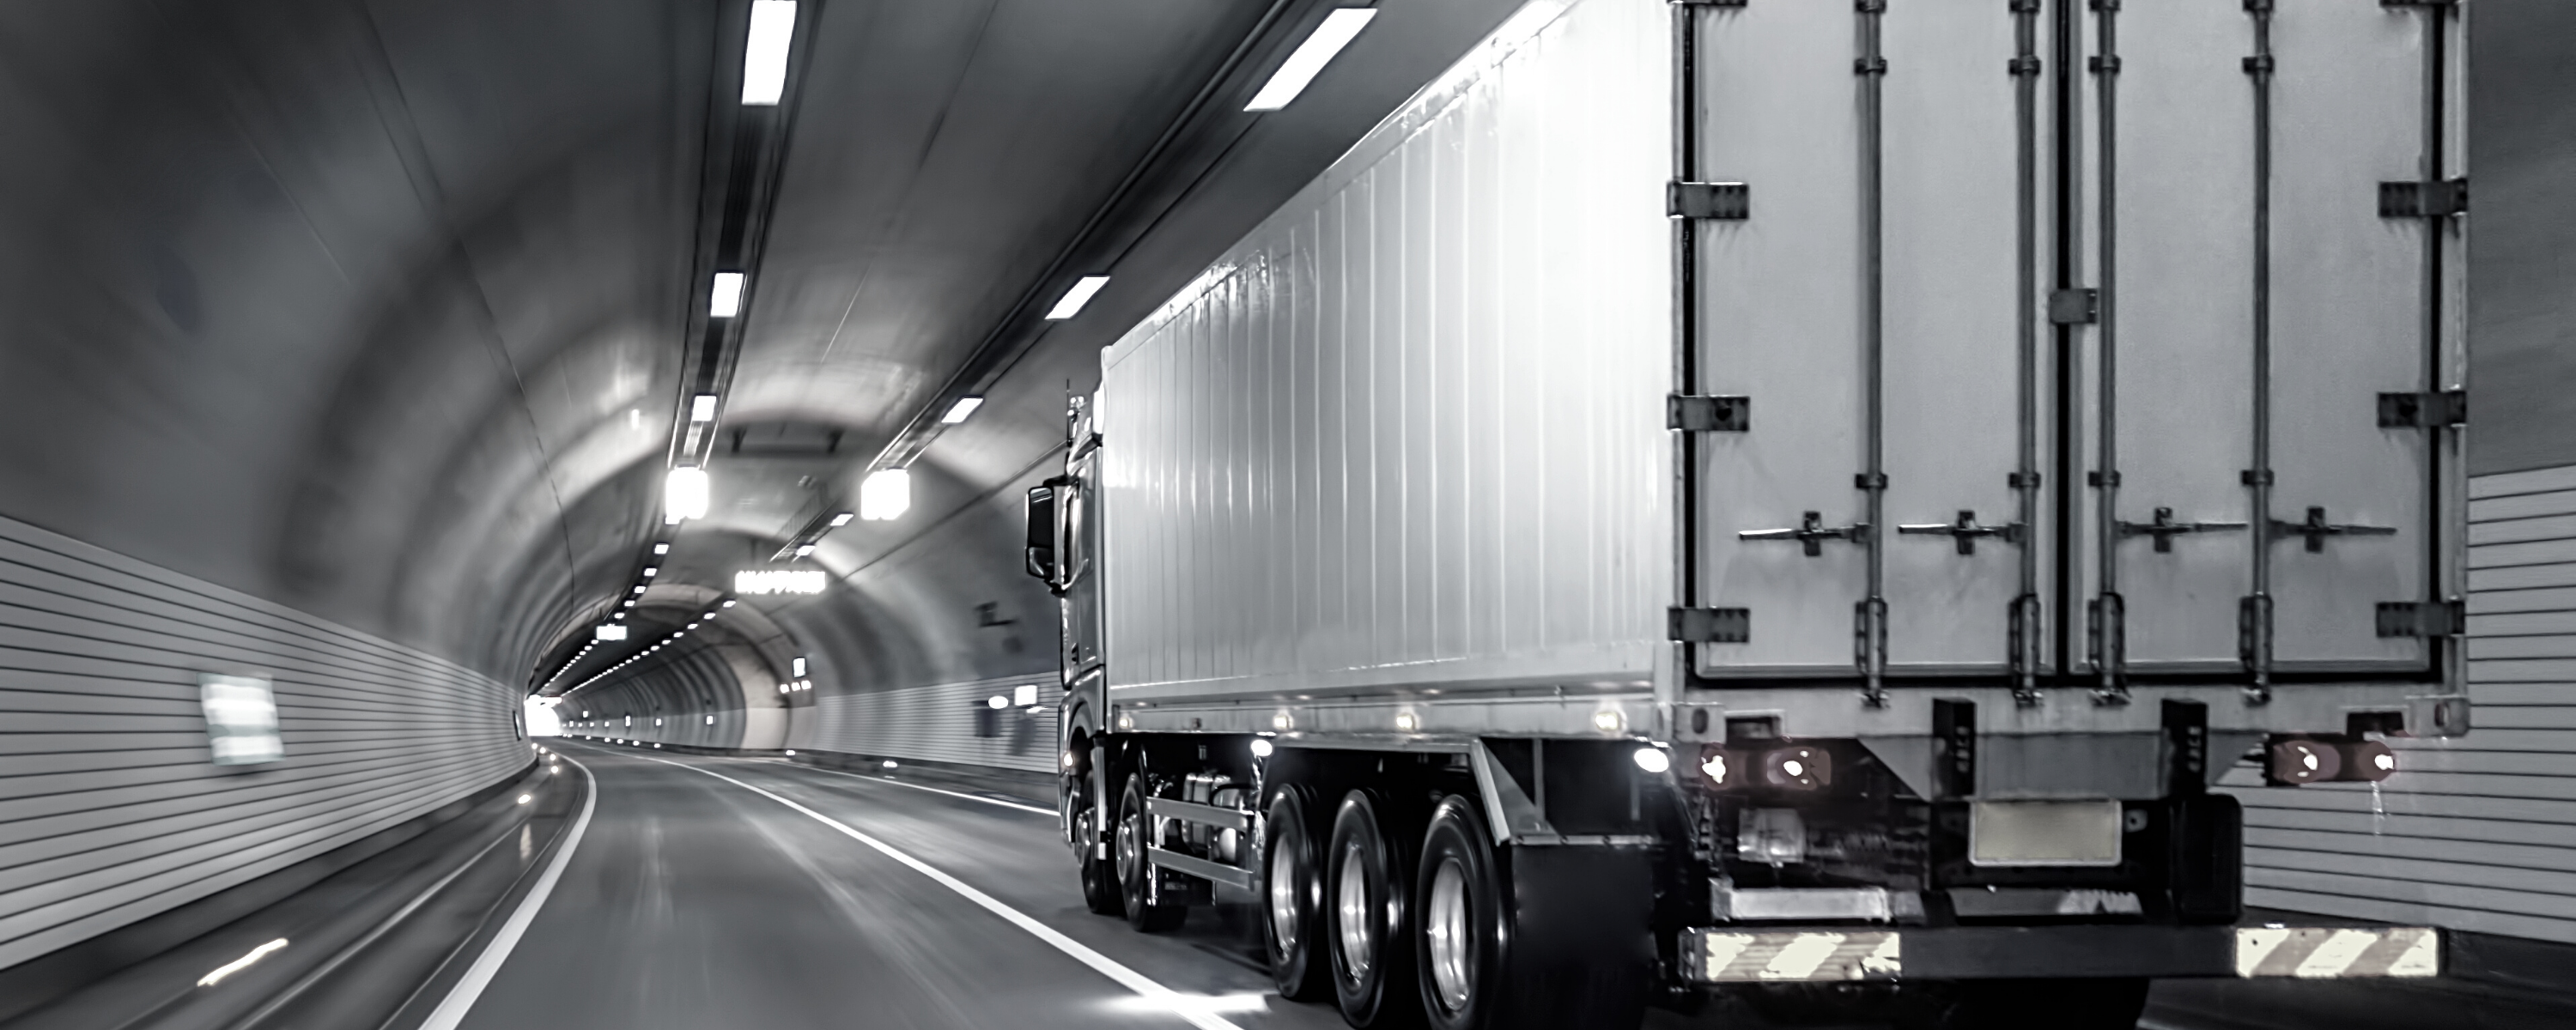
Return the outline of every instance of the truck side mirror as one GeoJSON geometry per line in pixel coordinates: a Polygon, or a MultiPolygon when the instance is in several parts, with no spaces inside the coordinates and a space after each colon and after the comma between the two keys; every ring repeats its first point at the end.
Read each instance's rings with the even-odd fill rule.
{"type": "Polygon", "coordinates": [[[1056,578],[1057,567],[1055,541],[1056,535],[1055,490],[1050,486],[1037,486],[1027,490],[1026,509],[1025,567],[1028,574],[1052,584],[1056,578]]]}

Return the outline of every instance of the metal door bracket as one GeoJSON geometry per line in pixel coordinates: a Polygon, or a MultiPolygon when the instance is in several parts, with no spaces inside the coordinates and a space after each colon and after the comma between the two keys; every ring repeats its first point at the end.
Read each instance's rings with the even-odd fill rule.
{"type": "Polygon", "coordinates": [[[1735,395],[1698,396],[1677,394],[1668,396],[1668,429],[1688,431],[1744,432],[1749,430],[1749,397],[1735,395]]]}
{"type": "Polygon", "coordinates": [[[2426,393],[2398,392],[2377,394],[2378,427],[2383,428],[2430,428],[2465,424],[2467,417],[2467,395],[2463,389],[2426,393]]]}
{"type": "Polygon", "coordinates": [[[2249,527],[2245,521],[2208,521],[2182,522],[2175,520],[2171,507],[2154,508],[2153,522],[2137,523],[2121,521],[2116,524],[2120,537],[2146,535],[2154,537],[2154,550],[2159,553],[2170,553],[2172,537],[2183,534],[2240,530],[2249,527]]]}
{"type": "Polygon", "coordinates": [[[1749,643],[1749,609],[1740,607],[1720,608],[1693,608],[1676,607],[1668,609],[1668,635],[1671,640],[1687,643],[1749,643]]]}
{"type": "Polygon", "coordinates": [[[2091,288],[2077,288],[2051,291],[2048,303],[2049,320],[2054,324],[2065,325],[2094,323],[2098,320],[2099,302],[2098,290],[2091,288]]]}
{"type": "Polygon", "coordinates": [[[2436,218],[2460,215],[2467,212],[2469,203],[2469,182],[2464,176],[2433,182],[2409,181],[2383,182],[2379,184],[2379,215],[2389,218],[2436,218]]]}
{"type": "Polygon", "coordinates": [[[2376,631],[2379,638],[2430,637],[2458,636],[2466,632],[2465,601],[2453,599],[2440,602],[2381,602],[2376,605],[2376,631]]]}
{"type": "Polygon", "coordinates": [[[2240,484],[2247,486],[2270,486],[2276,483],[2275,471],[2268,469],[2250,469],[2240,470],[2240,484]]]}
{"type": "Polygon", "coordinates": [[[1729,220],[1749,219],[1749,185],[1741,182],[1720,182],[1716,183],[1678,181],[1668,183],[1668,216],[1678,218],[1729,220]]]}
{"type": "Polygon", "coordinates": [[[2325,537],[2343,535],[2395,535],[2398,531],[2395,527],[2353,524],[2331,524],[2326,521],[2326,509],[2321,506],[2309,506],[2304,521],[2295,522],[2273,519],[2270,527],[2277,538],[2300,534],[2305,537],[2305,549],[2310,553],[2322,553],[2325,537]]]}
{"type": "Polygon", "coordinates": [[[2019,522],[2000,526],[1984,526],[1977,523],[1974,510],[1959,510],[1953,523],[1901,524],[1897,527],[1900,534],[1911,535],[1946,535],[1954,537],[1959,555],[1972,555],[1975,551],[1975,542],[1978,537],[1991,536],[2000,537],[2005,543],[2021,543],[2023,527],[2019,522]]]}
{"type": "Polygon", "coordinates": [[[1793,540],[1800,543],[1806,556],[1812,557],[1821,555],[1821,541],[1829,539],[1861,540],[1869,528],[1865,522],[1839,527],[1824,527],[1819,511],[1803,512],[1801,525],[1797,527],[1739,531],[1739,540],[1793,540]]]}

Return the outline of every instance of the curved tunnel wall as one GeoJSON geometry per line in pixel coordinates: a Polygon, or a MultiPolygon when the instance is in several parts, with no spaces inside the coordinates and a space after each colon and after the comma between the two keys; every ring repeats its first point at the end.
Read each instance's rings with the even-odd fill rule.
{"type": "Polygon", "coordinates": [[[507,776],[533,759],[517,730],[519,690],[429,654],[11,520],[0,519],[0,796],[0,967],[5,967],[281,869],[415,816],[507,776]],[[253,676],[270,680],[284,748],[280,761],[258,765],[215,766],[198,694],[202,674],[253,676]]]}

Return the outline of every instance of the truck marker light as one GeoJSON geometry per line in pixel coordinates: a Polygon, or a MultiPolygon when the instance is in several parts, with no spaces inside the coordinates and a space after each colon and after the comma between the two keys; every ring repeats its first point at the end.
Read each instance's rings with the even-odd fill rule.
{"type": "Polygon", "coordinates": [[[1832,762],[1830,753],[1818,748],[1803,746],[1792,746],[1773,750],[1763,755],[1764,781],[1775,787],[1804,790],[1821,788],[1831,785],[1832,762]]]}
{"type": "MultiPolygon", "coordinates": [[[[1251,754],[1256,758],[1268,758],[1274,751],[1274,745],[1266,739],[1256,738],[1250,742],[1249,749],[1251,754]]],[[[1068,753],[1068,764],[1069,766],[1071,757],[1068,753]]]]}
{"type": "Polygon", "coordinates": [[[1592,725],[1595,730],[1607,734],[1614,734],[1622,732],[1625,726],[1624,714],[1617,709],[1605,708],[1595,712],[1592,718],[1592,725]]]}
{"type": "Polygon", "coordinates": [[[1292,715],[1286,712],[1278,712],[1272,718],[1272,726],[1275,731],[1286,732],[1294,727],[1294,719],[1292,715]]]}
{"type": "Polygon", "coordinates": [[[1411,711],[1401,711],[1395,715],[1394,721],[1396,729],[1400,732],[1410,733],[1415,732],[1419,729],[1420,723],[1419,717],[1411,711]]]}
{"type": "Polygon", "coordinates": [[[1722,787],[1727,786],[1728,766],[1726,755],[1722,752],[1712,752],[1707,755],[1700,766],[1701,771],[1717,786],[1722,787]]]}
{"type": "Polygon", "coordinates": [[[2289,739],[2273,743],[2268,758],[2268,777],[2275,783],[2298,785],[2335,779],[2342,771],[2341,757],[2331,745],[2309,740],[2289,739]]]}
{"type": "Polygon", "coordinates": [[[987,704],[990,709],[1000,710],[1009,706],[1009,700],[1005,696],[996,694],[987,699],[987,704]]]}
{"type": "Polygon", "coordinates": [[[1670,769],[1670,758],[1662,749],[1654,747],[1643,747],[1634,752],[1632,757],[1636,765],[1645,772],[1651,774],[1662,774],[1670,769]]]}

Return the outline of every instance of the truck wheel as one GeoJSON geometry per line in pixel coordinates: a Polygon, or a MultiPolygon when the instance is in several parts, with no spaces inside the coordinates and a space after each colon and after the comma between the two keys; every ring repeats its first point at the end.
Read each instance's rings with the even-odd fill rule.
{"type": "Polygon", "coordinates": [[[1066,786],[1063,795],[1067,808],[1067,825],[1071,826],[1084,900],[1089,911],[1099,915],[1124,915],[1124,903],[1116,872],[1110,860],[1099,857],[1097,815],[1088,774],[1076,774],[1065,778],[1066,786]]]}
{"type": "Polygon", "coordinates": [[[1179,928],[1189,912],[1186,906],[1148,904],[1147,879],[1157,874],[1148,859],[1146,849],[1151,839],[1151,823],[1145,812],[1145,793],[1141,777],[1130,776],[1122,792],[1115,835],[1114,853],[1124,915],[1135,929],[1147,933],[1166,932],[1179,928]]]}
{"type": "Polygon", "coordinates": [[[2144,1010],[2150,981],[2143,978],[2113,979],[1980,980],[1959,982],[1950,998],[1927,1020],[1905,1024],[1908,1030],[2133,1030],[2144,1010]]]}
{"type": "Polygon", "coordinates": [[[1451,795],[1436,807],[1424,838],[1414,896],[1419,899],[1418,983],[1428,1021],[1435,1030],[1483,1030],[1504,1026],[1513,1009],[1502,974],[1512,942],[1506,922],[1504,888],[1491,848],[1489,835],[1469,798],[1451,795]]]}
{"type": "Polygon", "coordinates": [[[1348,1024],[1363,1029],[1411,1024],[1419,1011],[1413,966],[1415,948],[1407,934],[1412,922],[1408,908],[1412,865],[1391,820],[1393,813],[1386,797],[1372,790],[1353,790],[1339,804],[1325,858],[1326,889],[1324,899],[1337,1002],[1348,1024]]]}
{"type": "Polygon", "coordinates": [[[1305,789],[1290,785],[1277,792],[1265,818],[1264,935],[1266,954],[1280,996],[1289,1000],[1316,1000],[1325,994],[1330,962],[1317,948],[1322,936],[1321,901],[1323,890],[1314,841],[1306,826],[1311,803],[1305,789]]]}

